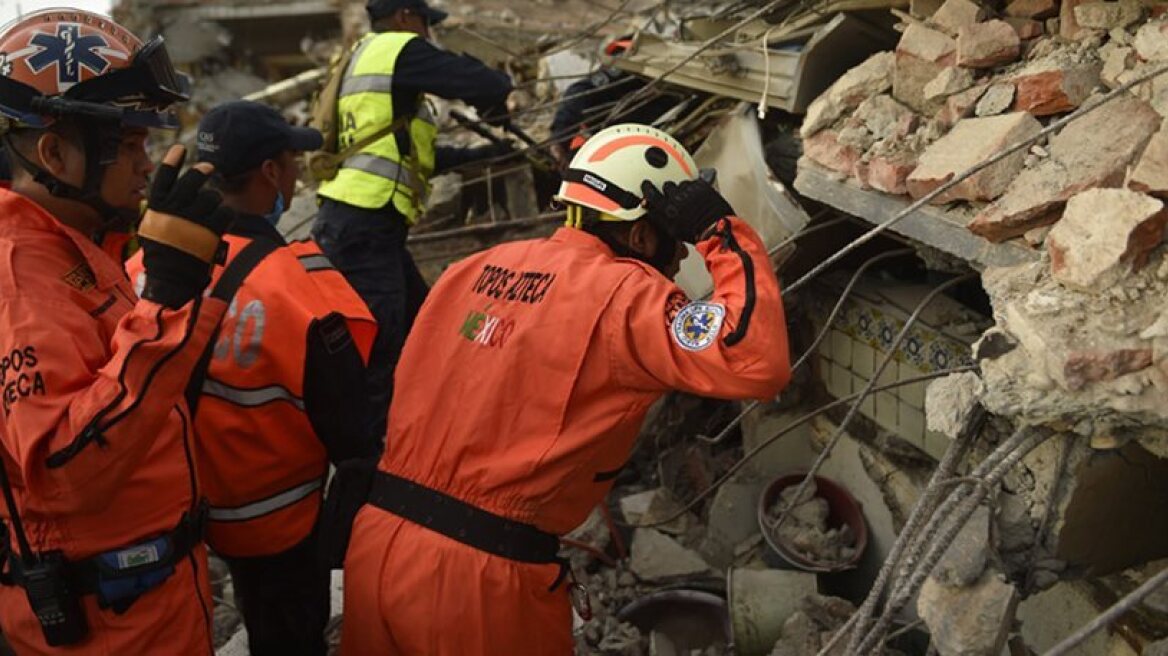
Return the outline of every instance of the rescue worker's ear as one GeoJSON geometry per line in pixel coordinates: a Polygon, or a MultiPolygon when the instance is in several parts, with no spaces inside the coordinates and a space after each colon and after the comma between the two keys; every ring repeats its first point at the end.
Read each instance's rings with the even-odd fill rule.
{"type": "Polygon", "coordinates": [[[646,220],[640,220],[633,222],[627,234],[628,247],[646,257],[650,257],[656,252],[658,243],[660,236],[655,228],[646,220]]]}
{"type": "Polygon", "coordinates": [[[280,169],[282,165],[275,159],[268,159],[261,163],[260,172],[269,183],[274,187],[279,189],[281,176],[282,173],[280,169]]]}
{"type": "Polygon", "coordinates": [[[69,162],[65,151],[67,147],[60,135],[53,131],[47,129],[36,140],[36,154],[45,170],[55,177],[61,178],[66,175],[69,168],[69,162]]]}

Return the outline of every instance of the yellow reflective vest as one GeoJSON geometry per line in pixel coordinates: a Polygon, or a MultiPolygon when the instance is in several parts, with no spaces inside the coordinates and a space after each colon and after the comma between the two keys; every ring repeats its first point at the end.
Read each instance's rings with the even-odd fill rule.
{"type": "MultiPolygon", "coordinates": [[[[407,121],[412,151],[405,155],[400,152],[394,132],[385,136],[344,160],[335,179],[322,183],[318,195],[365,209],[379,209],[390,201],[411,225],[416,222],[429,189],[429,181],[434,169],[437,128],[428,101],[420,94],[416,113],[407,121]]],[[[394,121],[392,82],[397,60],[407,43],[419,35],[405,32],[370,33],[357,43],[341,86],[338,104],[338,145],[341,150],[394,121]]]]}

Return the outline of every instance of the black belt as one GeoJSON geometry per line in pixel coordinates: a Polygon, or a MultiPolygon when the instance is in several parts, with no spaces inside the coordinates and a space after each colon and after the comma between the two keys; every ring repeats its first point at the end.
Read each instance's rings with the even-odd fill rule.
{"type": "Polygon", "coordinates": [[[370,504],[469,546],[494,555],[521,562],[540,564],[559,564],[562,570],[550,589],[557,587],[567,574],[566,562],[558,556],[560,546],[558,537],[530,525],[499,516],[438,491],[383,471],[378,471],[373,483],[369,499],[370,504]]]}
{"type": "MultiPolygon", "coordinates": [[[[176,564],[190,554],[195,547],[203,541],[206,522],[206,507],[204,503],[194,514],[185,513],[175,529],[160,536],[115,551],[130,549],[139,544],[148,544],[163,539],[169,548],[164,558],[145,565],[139,570],[126,570],[131,575],[141,571],[156,569],[176,564]]],[[[66,574],[71,590],[76,594],[92,594],[97,592],[99,583],[109,572],[109,567],[101,562],[101,554],[81,560],[67,562],[65,566],[66,574]]],[[[0,584],[22,586],[24,580],[22,558],[14,551],[4,549],[7,553],[8,571],[0,577],[0,584]]]]}

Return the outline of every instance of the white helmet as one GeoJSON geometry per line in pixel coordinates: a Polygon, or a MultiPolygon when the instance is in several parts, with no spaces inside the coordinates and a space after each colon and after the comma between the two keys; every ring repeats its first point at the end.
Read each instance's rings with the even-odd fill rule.
{"type": "Polygon", "coordinates": [[[600,211],[607,221],[635,221],[644,216],[642,182],[649,181],[660,191],[666,182],[678,183],[698,177],[699,170],[692,157],[682,145],[665,132],[649,126],[637,124],[623,124],[607,128],[588,139],[575,155],[563,176],[563,181],[555,198],[560,201],[600,211]]]}

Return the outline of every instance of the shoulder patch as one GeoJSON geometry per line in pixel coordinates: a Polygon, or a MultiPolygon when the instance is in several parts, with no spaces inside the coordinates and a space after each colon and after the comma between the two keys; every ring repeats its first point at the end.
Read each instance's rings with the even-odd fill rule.
{"type": "Polygon", "coordinates": [[[678,312],[672,323],[671,330],[675,342],[684,349],[690,351],[700,351],[709,347],[717,337],[720,332],[725,315],[725,308],[720,304],[701,301],[696,301],[688,304],[678,312]]]}

